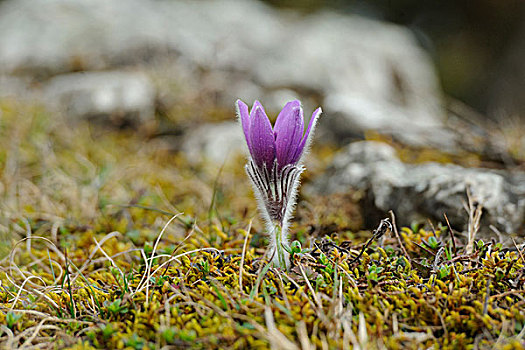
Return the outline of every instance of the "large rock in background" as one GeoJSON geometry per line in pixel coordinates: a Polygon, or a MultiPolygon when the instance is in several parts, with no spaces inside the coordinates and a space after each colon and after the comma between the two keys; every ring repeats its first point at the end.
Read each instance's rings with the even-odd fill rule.
{"type": "Polygon", "coordinates": [[[148,52],[143,50],[163,43],[161,39],[165,32],[156,6],[151,6],[149,1],[111,1],[98,0],[86,2],[82,1],[45,0],[27,1],[10,0],[0,4],[0,59],[2,71],[41,76],[46,76],[78,70],[102,69],[133,60],[138,61],[144,58],[139,54],[148,52]]]}
{"type": "Polygon", "coordinates": [[[247,152],[245,144],[244,136],[241,130],[241,126],[236,122],[222,122],[224,123],[205,124],[197,127],[187,132],[182,141],[182,150],[187,156],[191,164],[207,161],[220,166],[230,159],[241,149],[247,152]]]}
{"type": "Polygon", "coordinates": [[[46,85],[45,94],[46,100],[63,108],[70,117],[105,118],[111,118],[114,124],[118,124],[123,120],[132,121],[139,124],[154,116],[155,104],[155,90],[149,79],[143,73],[117,71],[115,72],[95,72],[64,74],[51,79],[46,85]]]}
{"type": "MultiPolygon", "coordinates": [[[[440,91],[431,61],[418,44],[410,31],[401,27],[353,16],[345,16],[324,12],[302,17],[277,11],[259,2],[242,0],[211,1],[93,0],[8,0],[0,4],[0,71],[6,74],[26,75],[43,79],[59,74],[80,70],[115,69],[123,65],[150,66],[159,63],[178,66],[192,74],[183,82],[198,94],[204,83],[214,91],[208,92],[222,105],[231,107],[238,96],[247,101],[260,98],[270,110],[277,110],[288,98],[301,97],[309,110],[322,104],[326,115],[319,127],[338,142],[369,128],[393,134],[407,142],[418,145],[450,146],[454,144],[454,136],[443,127],[444,112],[440,100],[440,91]]],[[[165,76],[176,81],[178,76],[165,76]]]]}
{"type": "MultiPolygon", "coordinates": [[[[389,210],[393,210],[402,224],[409,224],[413,220],[432,218],[443,223],[443,216],[445,212],[455,227],[466,228],[468,217],[463,204],[467,202],[467,187],[470,192],[472,201],[481,205],[484,211],[482,228],[487,229],[491,223],[504,232],[515,232],[523,225],[525,218],[525,172],[514,173],[478,168],[466,168],[449,164],[427,163],[411,165],[402,163],[397,156],[393,148],[383,143],[363,141],[350,144],[338,154],[324,176],[312,187],[315,192],[326,193],[339,193],[359,189],[366,193],[366,207],[369,211],[364,215],[368,218],[384,217],[389,210]]],[[[376,225],[377,221],[369,224],[376,225]]]]}
{"type": "MultiPolygon", "coordinates": [[[[126,115],[142,122],[152,116],[155,102],[160,96],[164,105],[176,105],[186,96],[204,96],[196,99],[231,109],[233,118],[233,103],[238,97],[248,102],[259,98],[270,112],[277,112],[288,99],[302,98],[307,115],[318,105],[323,106],[324,114],[318,131],[329,140],[339,144],[370,129],[390,134],[406,143],[418,146],[432,146],[449,151],[454,150],[461,139],[463,131],[450,130],[445,119],[440,89],[432,63],[407,28],[354,16],[345,16],[326,11],[304,16],[276,10],[256,1],[242,0],[211,1],[121,0],[4,0],[0,5],[0,96],[41,98],[45,102],[76,117],[105,116],[109,118],[126,115]],[[175,92],[169,88],[174,83],[180,88],[175,92]]],[[[332,171],[319,182],[319,189],[334,191],[362,188],[369,194],[370,202],[377,212],[393,209],[406,221],[418,216],[440,218],[445,210],[452,220],[463,224],[465,217],[462,206],[467,186],[486,208],[485,219],[507,231],[513,231],[523,222],[524,204],[520,198],[525,192],[523,175],[434,164],[404,165],[385,145],[355,144],[336,159],[332,171]]],[[[244,147],[240,127],[234,123],[196,126],[186,122],[188,132],[180,141],[189,158],[223,163],[225,155],[244,147]]]]}
{"type": "MultiPolygon", "coordinates": [[[[315,16],[303,22],[300,31],[304,35],[285,62],[292,62],[304,56],[302,72],[312,71],[314,74],[303,75],[304,85],[310,80],[321,81],[320,90],[324,92],[323,107],[328,116],[320,126],[327,130],[339,140],[347,138],[358,132],[365,130],[377,130],[383,133],[390,133],[408,143],[420,146],[432,144],[441,147],[451,147],[454,143],[454,136],[443,128],[445,113],[441,107],[440,90],[430,58],[426,54],[418,45],[413,35],[405,28],[356,17],[346,17],[327,13],[320,16],[315,16]],[[328,63],[320,66],[319,61],[328,63]]],[[[283,73],[287,68],[283,67],[279,73],[286,77],[291,74],[283,73]]]]}

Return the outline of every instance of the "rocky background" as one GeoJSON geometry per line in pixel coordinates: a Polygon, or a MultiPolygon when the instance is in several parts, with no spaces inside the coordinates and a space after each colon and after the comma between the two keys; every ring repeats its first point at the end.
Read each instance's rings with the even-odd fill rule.
{"type": "Polygon", "coordinates": [[[523,7],[510,1],[499,7],[486,1],[475,7],[478,13],[459,1],[461,12],[445,1],[443,9],[391,8],[379,2],[314,2],[314,6],[303,7],[301,2],[270,4],[247,0],[204,1],[82,0],[5,0],[0,3],[0,98],[42,104],[59,115],[74,129],[76,120],[86,119],[105,126],[134,128],[149,138],[162,139],[195,164],[205,162],[219,166],[244,149],[242,134],[234,119],[233,103],[238,97],[248,102],[258,98],[274,113],[289,99],[300,98],[307,112],[320,105],[324,112],[317,138],[320,146],[338,150],[338,155],[319,159],[327,168],[309,181],[306,192],[312,196],[362,191],[364,216],[372,226],[391,209],[404,224],[428,218],[441,221],[445,212],[458,230],[466,227],[468,218],[464,209],[468,191],[474,204],[483,206],[485,227],[493,232],[522,233],[525,213],[525,146],[520,119],[524,112],[525,28],[518,19],[523,19],[523,7]],[[466,30],[453,15],[469,17],[474,30],[466,30]],[[485,14],[491,20],[474,36],[485,14]],[[482,33],[494,33],[484,41],[482,33]]]}

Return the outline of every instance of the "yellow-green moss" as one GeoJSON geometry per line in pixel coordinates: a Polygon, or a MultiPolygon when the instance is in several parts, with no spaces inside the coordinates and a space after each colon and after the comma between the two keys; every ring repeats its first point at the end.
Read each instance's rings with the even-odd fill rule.
{"type": "Polygon", "coordinates": [[[454,254],[445,229],[401,228],[400,236],[409,256],[405,256],[397,240],[390,232],[381,244],[374,241],[357,262],[352,262],[370,233],[356,231],[362,222],[358,208],[359,193],[339,197],[304,199],[291,232],[304,246],[320,247],[294,254],[290,272],[268,268],[264,256],[265,239],[257,220],[251,222],[257,210],[241,164],[227,164],[216,182],[218,169],[192,165],[161,141],[127,130],[108,132],[81,122],[66,124],[62,118],[51,118],[43,109],[2,100],[0,125],[1,207],[5,251],[0,262],[0,344],[7,348],[38,344],[45,348],[98,349],[154,349],[169,345],[175,348],[202,348],[263,349],[271,347],[311,347],[339,349],[348,344],[366,349],[455,349],[481,347],[523,349],[523,327],[525,323],[524,262],[518,252],[480,242],[472,255],[466,256],[460,243],[454,254]],[[167,221],[180,211],[184,211],[165,227],[167,221]],[[209,207],[215,192],[215,207],[209,207]]]}

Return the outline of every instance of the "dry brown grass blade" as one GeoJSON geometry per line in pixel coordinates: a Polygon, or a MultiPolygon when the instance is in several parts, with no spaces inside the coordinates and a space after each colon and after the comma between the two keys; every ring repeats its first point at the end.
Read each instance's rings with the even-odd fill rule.
{"type": "Polygon", "coordinates": [[[250,238],[250,233],[252,225],[252,220],[250,220],[248,227],[246,231],[246,236],[243,244],[239,274],[239,288],[241,293],[243,293],[243,283],[244,263],[246,254],[246,250],[249,238],[250,238]]]}
{"type": "Polygon", "coordinates": [[[394,232],[396,238],[401,249],[403,253],[407,259],[409,263],[411,263],[411,259],[408,253],[405,248],[404,243],[403,245],[402,239],[398,231],[394,213],[391,209],[389,212],[391,216],[392,220],[392,225],[394,232]]]}
{"type": "Polygon", "coordinates": [[[468,217],[468,230],[467,228],[468,239],[467,244],[464,252],[468,255],[472,254],[474,250],[474,242],[477,234],[480,228],[481,219],[483,211],[482,203],[475,203],[471,192],[469,187],[467,187],[467,203],[464,203],[465,210],[467,211],[468,217]]]}

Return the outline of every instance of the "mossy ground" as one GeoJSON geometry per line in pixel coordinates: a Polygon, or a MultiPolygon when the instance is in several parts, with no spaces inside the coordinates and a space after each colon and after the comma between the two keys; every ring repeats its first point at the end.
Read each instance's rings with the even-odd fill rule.
{"type": "MultiPolygon", "coordinates": [[[[354,260],[372,233],[357,231],[361,223],[356,194],[318,198],[301,198],[291,235],[303,246],[293,257],[293,266],[288,273],[269,266],[264,259],[264,235],[256,217],[255,203],[240,158],[220,168],[205,164],[193,165],[166,142],[132,130],[110,130],[81,122],[67,122],[36,106],[2,100],[0,125],[1,205],[0,343],[3,348],[107,348],[272,348],[439,349],[484,348],[524,349],[525,329],[524,252],[500,247],[496,242],[475,241],[471,248],[461,236],[453,246],[447,226],[399,228],[397,235],[392,232],[372,241],[359,259],[354,260]]],[[[330,150],[313,150],[307,175],[321,171],[324,165],[318,156],[330,150]]]]}

